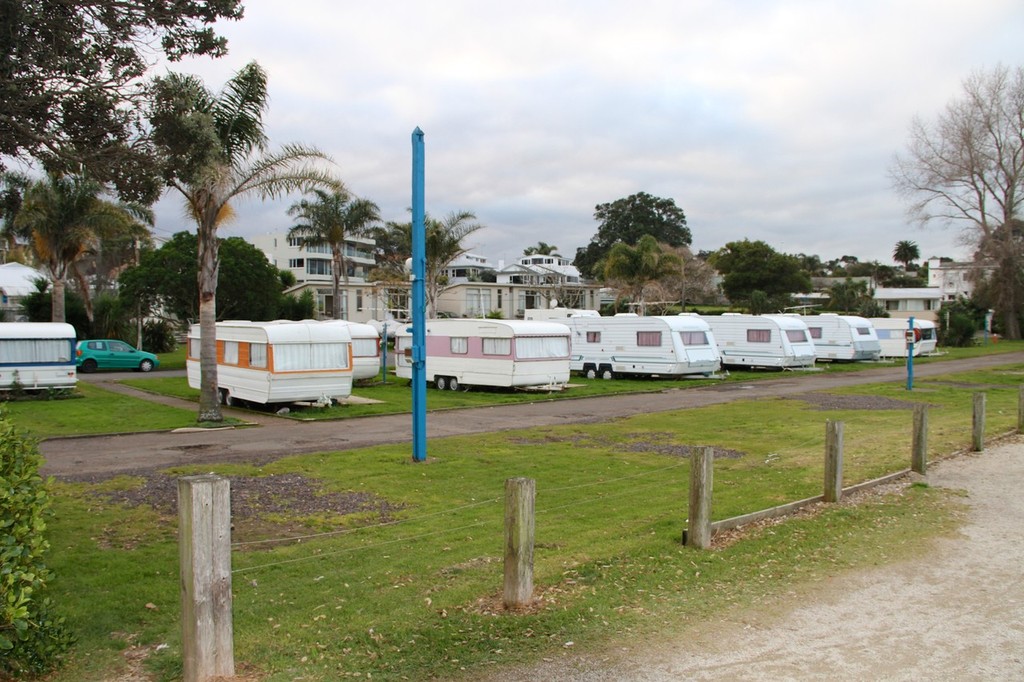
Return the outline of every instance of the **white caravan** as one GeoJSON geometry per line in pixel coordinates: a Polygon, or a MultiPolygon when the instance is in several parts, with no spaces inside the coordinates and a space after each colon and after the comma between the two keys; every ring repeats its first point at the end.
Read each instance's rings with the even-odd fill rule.
{"type": "Polygon", "coordinates": [[[353,380],[373,379],[380,376],[381,371],[381,336],[375,327],[369,324],[359,323],[342,320],[330,320],[326,322],[347,326],[351,335],[353,362],[353,380]]]}
{"type": "MultiPolygon", "coordinates": [[[[483,319],[433,319],[426,321],[426,381],[434,384],[439,389],[457,390],[461,387],[479,386],[511,388],[565,385],[570,377],[570,331],[566,325],[553,322],[483,319]]],[[[396,333],[396,377],[412,379],[412,334],[406,327],[396,333]]]]}
{"type": "MultiPolygon", "coordinates": [[[[240,400],[261,404],[300,402],[316,402],[325,403],[346,398],[352,394],[353,366],[351,335],[347,326],[317,321],[275,321],[271,322],[225,321],[217,323],[217,364],[219,396],[223,403],[231,405],[240,400]]],[[[200,388],[200,326],[194,323],[189,330],[186,366],[189,385],[193,388],[200,388]]]]}
{"type": "Polygon", "coordinates": [[[800,368],[813,366],[816,358],[815,347],[806,324],[796,316],[786,315],[752,315],[728,313],[719,316],[701,316],[710,326],[719,350],[723,365],[753,367],[800,368]]]}
{"type": "Polygon", "coordinates": [[[73,388],[77,382],[75,347],[76,343],[76,333],[72,324],[60,323],[2,322],[0,326],[0,390],[9,390],[17,386],[29,391],[50,388],[73,388]]]}
{"type": "MultiPolygon", "coordinates": [[[[907,357],[907,348],[906,333],[909,329],[909,318],[870,318],[878,336],[881,347],[881,357],[907,357]]],[[[933,321],[914,319],[915,342],[913,355],[916,357],[934,352],[937,347],[937,328],[933,321]]]]}
{"type": "Polygon", "coordinates": [[[694,315],[660,316],[637,316],[630,313],[611,316],[575,316],[559,320],[572,330],[571,370],[582,373],[589,378],[601,377],[605,379],[620,376],[662,376],[709,375],[721,369],[721,358],[708,323],[694,315]]]}
{"type": "Polygon", "coordinates": [[[875,329],[870,320],[864,317],[825,313],[818,315],[798,316],[807,326],[819,360],[840,361],[856,361],[877,360],[881,352],[881,345],[875,329]]]}

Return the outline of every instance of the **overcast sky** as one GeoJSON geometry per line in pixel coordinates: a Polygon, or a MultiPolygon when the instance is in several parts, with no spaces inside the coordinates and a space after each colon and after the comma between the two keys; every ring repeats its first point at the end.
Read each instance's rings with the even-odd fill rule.
{"type": "MultiPolygon", "coordinates": [[[[931,120],[961,91],[961,82],[974,70],[1024,63],[1024,4],[1019,0],[649,0],[391,1],[245,0],[245,19],[218,25],[229,41],[229,56],[174,64],[173,69],[200,75],[214,91],[248,61],[257,60],[269,73],[270,109],[264,122],[274,148],[291,141],[314,145],[331,155],[352,193],[376,201],[385,219],[408,221],[411,202],[411,134],[418,125],[425,133],[426,209],[432,217],[467,209],[486,227],[466,239],[473,252],[508,263],[542,240],[570,258],[596,234],[595,206],[642,191],[673,200],[686,214],[695,250],[714,250],[735,239],[763,240],[781,252],[816,254],[826,260],[846,255],[889,263],[897,240],[915,240],[924,256],[968,257],[955,228],[921,228],[907,221],[904,201],[893,191],[887,174],[894,155],[904,149],[913,116],[931,120]]],[[[288,229],[291,198],[269,204],[250,199],[237,206],[239,219],[221,229],[222,236],[248,236],[288,229]]],[[[183,219],[180,198],[170,195],[159,206],[157,232],[162,237],[193,226],[183,219]]]]}

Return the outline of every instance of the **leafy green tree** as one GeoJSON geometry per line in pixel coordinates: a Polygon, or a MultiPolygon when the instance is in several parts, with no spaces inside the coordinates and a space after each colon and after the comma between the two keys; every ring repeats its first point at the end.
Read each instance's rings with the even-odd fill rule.
{"type": "Polygon", "coordinates": [[[638,305],[640,314],[646,314],[645,287],[649,284],[670,276],[681,274],[682,260],[674,254],[663,250],[652,235],[644,235],[638,241],[635,247],[621,242],[612,246],[603,265],[606,281],[619,282],[629,293],[633,302],[638,305]]]}
{"type": "Polygon", "coordinates": [[[84,176],[61,176],[50,174],[47,179],[34,182],[26,189],[23,202],[14,220],[14,228],[18,234],[28,239],[36,258],[50,276],[53,286],[53,301],[52,320],[59,323],[65,320],[64,294],[68,280],[73,277],[78,281],[88,317],[92,319],[90,288],[78,267],[78,261],[89,251],[95,249],[104,235],[142,235],[147,233],[145,225],[153,222],[152,212],[146,207],[132,203],[115,203],[101,198],[104,191],[102,184],[84,176]]]}
{"type": "Polygon", "coordinates": [[[747,303],[755,289],[763,292],[769,297],[811,290],[810,278],[801,268],[800,261],[796,257],[780,253],[763,241],[742,240],[728,243],[710,258],[711,263],[723,277],[722,288],[727,297],[734,303],[747,303]]]}
{"type": "Polygon", "coordinates": [[[620,242],[634,247],[643,235],[651,235],[657,243],[674,247],[690,245],[692,238],[683,210],[671,199],[658,198],[644,192],[639,192],[628,197],[596,206],[594,217],[600,224],[597,233],[586,247],[577,249],[574,264],[585,278],[597,278],[601,273],[599,263],[605,259],[612,246],[620,242]]]}
{"type": "Polygon", "coordinates": [[[3,38],[0,42],[0,102],[0,171],[4,158],[38,158],[49,171],[78,173],[82,169],[103,183],[113,182],[123,197],[149,202],[157,198],[160,186],[153,158],[141,135],[140,115],[147,92],[141,82],[159,50],[171,61],[194,55],[220,56],[226,53],[226,40],[214,34],[212,27],[220,19],[241,19],[243,11],[241,0],[180,0],[173,3],[143,2],[139,0],[96,0],[53,3],[39,0],[3,0],[0,4],[0,23],[3,27],[3,38]]]}
{"type": "MultiPolygon", "coordinates": [[[[159,248],[142,254],[139,265],[125,270],[119,279],[122,298],[128,301],[142,303],[144,313],[154,309],[164,309],[181,320],[195,320],[198,314],[198,247],[196,235],[180,231],[159,248]]],[[[261,251],[241,237],[222,239],[219,246],[220,264],[217,291],[217,308],[219,319],[271,320],[277,318],[284,304],[280,271],[272,265],[261,251]]]]}
{"type": "Polygon", "coordinates": [[[920,253],[919,248],[916,242],[908,240],[902,240],[897,242],[894,248],[892,256],[894,261],[903,265],[906,270],[912,262],[920,258],[920,253]]]}
{"type": "Polygon", "coordinates": [[[155,101],[150,117],[154,130],[154,139],[162,155],[168,184],[183,197],[190,217],[195,220],[198,232],[200,349],[200,388],[199,421],[222,421],[217,389],[216,338],[216,304],[219,266],[217,228],[232,216],[231,201],[250,195],[266,198],[278,197],[294,191],[304,192],[317,188],[339,191],[345,189],[321,167],[329,158],[314,148],[296,144],[287,145],[277,152],[268,152],[263,117],[268,105],[266,73],[257,63],[251,62],[232,77],[219,94],[212,93],[195,77],[172,74],[155,80],[155,101]]]}
{"type": "Polygon", "coordinates": [[[348,280],[347,264],[345,254],[346,239],[367,235],[371,226],[380,221],[379,207],[369,199],[354,198],[346,192],[340,191],[329,192],[314,188],[314,198],[301,200],[290,207],[289,214],[299,221],[289,231],[288,236],[299,240],[302,245],[309,247],[329,246],[332,254],[332,275],[333,319],[341,319],[342,307],[340,303],[340,281],[343,277],[347,286],[348,280]]]}
{"type": "MultiPolygon", "coordinates": [[[[50,289],[50,284],[45,278],[35,279],[35,290],[21,299],[21,312],[30,322],[47,322],[52,320],[52,293],[50,289]]],[[[92,328],[82,298],[75,291],[67,291],[65,295],[65,321],[73,326],[79,339],[92,337],[92,328]]]]}
{"type": "Polygon", "coordinates": [[[854,280],[849,276],[844,281],[833,284],[830,289],[829,309],[837,311],[855,311],[866,299],[870,300],[870,295],[867,280],[854,280]]]}
{"type": "Polygon", "coordinates": [[[898,156],[892,170],[895,188],[908,200],[910,213],[922,224],[962,225],[964,237],[975,246],[975,260],[995,264],[995,273],[991,279],[994,307],[1001,318],[1005,335],[1012,340],[1021,338],[1020,310],[1024,301],[1024,230],[1020,221],[1024,197],[1024,66],[1008,67],[1000,65],[989,71],[976,71],[963,84],[962,96],[951,101],[932,124],[916,119],[911,123],[910,138],[905,153],[898,156]]]}

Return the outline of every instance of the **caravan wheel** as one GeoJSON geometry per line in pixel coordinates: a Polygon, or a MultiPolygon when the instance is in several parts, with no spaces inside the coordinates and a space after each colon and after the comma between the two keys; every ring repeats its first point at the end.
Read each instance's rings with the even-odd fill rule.
{"type": "Polygon", "coordinates": [[[449,388],[451,391],[455,391],[459,390],[459,381],[454,377],[449,378],[449,388]]]}
{"type": "Polygon", "coordinates": [[[444,390],[447,386],[447,381],[446,377],[442,376],[437,376],[435,379],[435,385],[438,390],[444,390]]]}
{"type": "Polygon", "coordinates": [[[614,375],[610,367],[606,365],[600,368],[600,375],[603,380],[608,380],[613,379],[614,375]]]}
{"type": "Polygon", "coordinates": [[[587,379],[597,379],[597,371],[595,365],[587,365],[584,369],[584,374],[587,379]]]}

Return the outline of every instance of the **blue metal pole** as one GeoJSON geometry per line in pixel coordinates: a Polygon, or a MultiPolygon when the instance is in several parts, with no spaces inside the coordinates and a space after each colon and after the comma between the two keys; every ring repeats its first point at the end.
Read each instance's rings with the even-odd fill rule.
{"type": "Polygon", "coordinates": [[[412,364],[413,460],[419,462],[426,461],[426,441],[425,302],[425,192],[424,134],[418,126],[412,133],[413,158],[412,181],[412,286],[410,303],[413,329],[412,364]]]}
{"type": "Polygon", "coordinates": [[[907,345],[907,391],[913,390],[913,365],[914,343],[914,318],[912,315],[908,320],[907,345]]]}

